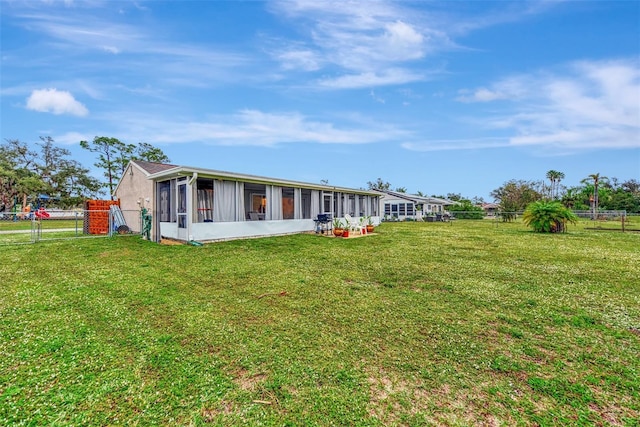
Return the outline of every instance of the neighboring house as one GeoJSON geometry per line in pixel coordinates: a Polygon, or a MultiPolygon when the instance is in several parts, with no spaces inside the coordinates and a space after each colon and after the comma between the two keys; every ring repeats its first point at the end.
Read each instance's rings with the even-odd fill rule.
{"type": "Polygon", "coordinates": [[[494,217],[499,210],[500,206],[499,204],[493,203],[482,203],[481,206],[485,213],[485,216],[490,217],[494,217]]]}
{"type": "Polygon", "coordinates": [[[393,220],[420,219],[425,215],[434,214],[445,214],[446,207],[457,203],[450,200],[433,197],[419,196],[387,190],[381,190],[380,193],[385,196],[381,199],[381,205],[380,209],[384,218],[393,220]]]}
{"type": "Polygon", "coordinates": [[[149,208],[152,215],[152,240],[159,241],[163,238],[201,242],[306,232],[315,230],[317,215],[328,214],[333,218],[343,218],[346,213],[355,218],[370,216],[375,224],[379,224],[379,194],[373,191],[353,189],[190,167],[133,161],[128,166],[114,194],[119,199],[122,210],[149,208]]]}

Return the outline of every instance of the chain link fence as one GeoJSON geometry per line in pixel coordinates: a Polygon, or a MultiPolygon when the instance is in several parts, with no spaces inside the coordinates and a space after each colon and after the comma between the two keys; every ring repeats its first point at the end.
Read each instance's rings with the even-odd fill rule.
{"type": "Polygon", "coordinates": [[[118,208],[94,210],[44,210],[29,212],[0,213],[0,245],[23,244],[59,239],[96,238],[107,237],[141,235],[143,228],[143,216],[140,210],[123,211],[118,208]]]}

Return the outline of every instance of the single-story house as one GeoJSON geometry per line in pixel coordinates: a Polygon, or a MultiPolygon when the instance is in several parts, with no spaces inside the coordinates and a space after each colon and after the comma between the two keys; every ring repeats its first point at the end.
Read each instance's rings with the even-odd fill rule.
{"type": "Polygon", "coordinates": [[[378,191],[384,196],[380,200],[381,205],[380,210],[386,220],[397,220],[402,221],[407,219],[416,220],[421,220],[423,216],[432,214],[441,215],[446,214],[446,207],[456,204],[456,202],[446,199],[431,197],[414,195],[387,190],[378,191]]]}
{"type": "Polygon", "coordinates": [[[500,205],[495,203],[483,203],[479,206],[484,210],[486,216],[489,217],[495,217],[496,213],[500,210],[500,205]]]}
{"type": "Polygon", "coordinates": [[[114,193],[123,211],[140,211],[142,207],[150,210],[152,217],[151,240],[158,241],[165,238],[176,240],[204,242],[231,239],[287,234],[315,231],[319,214],[328,215],[332,218],[344,218],[345,213],[354,218],[370,217],[376,225],[380,223],[379,202],[381,195],[374,191],[339,187],[206,169],[138,161],[130,161],[114,193]]]}

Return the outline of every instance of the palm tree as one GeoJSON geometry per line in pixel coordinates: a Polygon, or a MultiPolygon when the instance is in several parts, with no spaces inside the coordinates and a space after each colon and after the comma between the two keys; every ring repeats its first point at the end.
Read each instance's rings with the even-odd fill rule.
{"type": "Polygon", "coordinates": [[[555,197],[556,200],[559,196],[560,185],[560,181],[565,178],[565,174],[562,172],[557,172],[556,180],[555,197]]]}
{"type": "Polygon", "coordinates": [[[596,220],[597,216],[596,214],[598,210],[598,187],[600,182],[608,180],[608,178],[604,176],[600,176],[600,173],[591,174],[580,182],[584,183],[588,183],[593,182],[594,188],[592,200],[592,219],[596,220]]]}
{"type": "Polygon", "coordinates": [[[554,170],[549,170],[546,175],[547,179],[549,179],[551,183],[551,188],[550,193],[551,199],[556,199],[558,195],[559,185],[560,181],[565,177],[564,173],[554,170]]]}

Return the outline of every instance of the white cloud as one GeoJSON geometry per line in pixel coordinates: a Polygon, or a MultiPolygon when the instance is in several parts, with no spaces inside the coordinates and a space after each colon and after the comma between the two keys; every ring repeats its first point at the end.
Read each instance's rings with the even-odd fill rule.
{"type": "Polygon", "coordinates": [[[497,100],[508,100],[504,114],[487,117],[486,123],[488,127],[510,130],[513,134],[509,142],[515,146],[539,146],[564,152],[598,148],[631,148],[640,147],[640,67],[636,59],[609,61],[584,61],[571,64],[565,70],[516,76],[498,82],[490,87],[463,92],[458,100],[465,102],[489,102],[497,100]]]}
{"type": "Polygon", "coordinates": [[[96,136],[88,133],[72,132],[68,132],[63,134],[55,136],[56,143],[67,145],[74,145],[79,143],[79,142],[84,140],[89,141],[91,140],[96,136]]]}
{"type": "Polygon", "coordinates": [[[387,58],[396,58],[400,60],[419,59],[424,55],[423,47],[425,38],[412,26],[401,21],[385,24],[385,33],[381,38],[384,42],[382,49],[387,55],[387,58]]]}
{"type": "Polygon", "coordinates": [[[354,88],[371,87],[401,84],[423,80],[425,76],[403,69],[390,69],[383,70],[379,73],[373,72],[366,72],[359,74],[348,74],[333,78],[329,78],[318,80],[318,85],[325,88],[339,89],[354,88]]]}
{"type": "Polygon", "coordinates": [[[165,119],[133,113],[109,117],[108,121],[120,123],[122,131],[117,133],[125,140],[144,140],[151,143],[166,144],[173,144],[194,142],[233,146],[272,146],[295,143],[344,144],[365,144],[407,138],[408,132],[390,126],[370,121],[363,123],[361,118],[350,118],[345,121],[345,116],[341,117],[343,124],[314,120],[297,112],[283,112],[273,113],[250,109],[245,109],[230,115],[212,117],[208,120],[193,120],[165,119]]]}
{"type": "Polygon", "coordinates": [[[295,50],[284,51],[276,54],[278,59],[281,63],[282,68],[286,70],[297,69],[301,69],[305,71],[314,71],[319,69],[321,59],[317,57],[316,53],[310,50],[297,49],[295,50]]]}
{"type": "Polygon", "coordinates": [[[303,71],[316,71],[329,68],[334,77],[317,80],[322,88],[340,89],[407,83],[422,80],[429,74],[425,71],[410,71],[407,63],[424,60],[427,54],[452,45],[445,33],[436,29],[424,26],[416,10],[405,9],[401,4],[383,1],[375,2],[310,2],[302,0],[270,3],[274,12],[304,25],[302,38],[307,37],[306,42],[281,43],[280,49],[272,49],[272,57],[281,62],[283,69],[297,69],[303,71]]]}
{"type": "Polygon", "coordinates": [[[77,116],[86,116],[89,112],[85,106],[74,98],[72,94],[66,91],[59,91],[54,88],[46,89],[34,90],[27,99],[27,109],[42,112],[48,112],[58,115],[65,114],[69,114],[77,116]]]}
{"type": "Polygon", "coordinates": [[[424,152],[435,151],[471,149],[482,149],[506,147],[509,146],[509,141],[507,138],[492,137],[488,138],[453,139],[407,142],[400,145],[407,150],[416,151],[420,151],[424,152]]]}
{"type": "MultiPolygon", "coordinates": [[[[81,70],[74,69],[73,74],[80,71],[98,75],[112,71],[117,76],[124,69],[134,77],[144,77],[145,81],[157,79],[162,81],[162,85],[172,85],[202,87],[226,82],[237,79],[240,72],[250,70],[241,68],[253,62],[246,52],[235,52],[212,47],[206,42],[197,45],[177,42],[164,38],[150,26],[133,25],[110,19],[107,14],[89,13],[84,9],[65,14],[28,11],[17,16],[19,21],[24,21],[23,26],[30,31],[45,34],[51,51],[28,59],[37,67],[52,67],[61,68],[59,52],[68,57],[76,55],[88,59],[81,62],[81,70]],[[90,55],[97,52],[97,56],[90,55]],[[109,58],[105,60],[107,53],[109,58]]],[[[84,2],[88,10],[92,10],[91,5],[84,2]]]]}
{"type": "Polygon", "coordinates": [[[113,46],[103,46],[102,49],[107,52],[115,54],[118,54],[122,51],[118,48],[113,46]]]}
{"type": "Polygon", "coordinates": [[[460,91],[460,96],[456,100],[463,102],[485,102],[497,100],[506,98],[506,95],[497,91],[490,90],[485,88],[479,88],[469,95],[469,91],[465,90],[460,91]]]}

